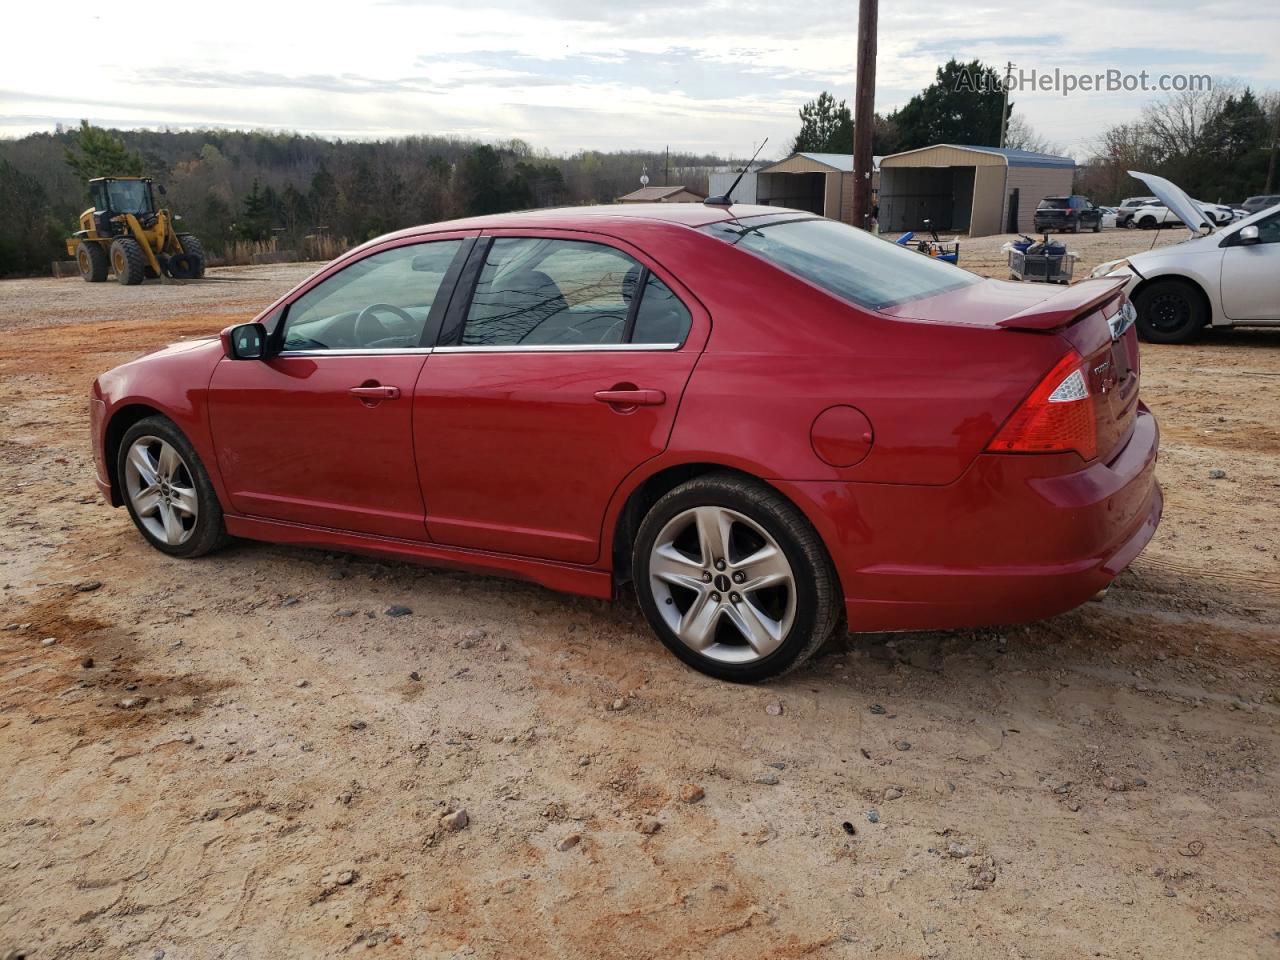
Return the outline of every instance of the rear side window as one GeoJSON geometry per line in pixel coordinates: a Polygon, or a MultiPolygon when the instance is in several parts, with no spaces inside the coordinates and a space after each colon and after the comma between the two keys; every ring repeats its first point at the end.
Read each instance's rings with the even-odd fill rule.
{"type": "Polygon", "coordinates": [[[636,312],[631,342],[649,344],[682,344],[687,336],[692,322],[691,314],[665,283],[653,274],[648,274],[641,301],[636,312]]]}
{"type": "Polygon", "coordinates": [[[461,346],[494,347],[616,346],[628,342],[648,344],[682,344],[692,322],[689,312],[664,283],[633,258],[612,247],[591,242],[545,238],[495,238],[486,253],[462,331],[461,346]]]}
{"type": "Polygon", "coordinates": [[[879,309],[981,282],[979,277],[950,264],[936,260],[837,221],[817,218],[789,219],[768,216],[721,222],[701,228],[706,232],[751,253],[842,298],[871,309],[879,309]]]}

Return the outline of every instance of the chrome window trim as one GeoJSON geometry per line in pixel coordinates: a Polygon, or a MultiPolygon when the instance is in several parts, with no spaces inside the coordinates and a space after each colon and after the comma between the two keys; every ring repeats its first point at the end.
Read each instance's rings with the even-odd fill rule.
{"type": "Polygon", "coordinates": [[[619,344],[545,345],[459,345],[437,346],[434,352],[447,353],[571,353],[616,351],[633,352],[667,352],[680,349],[681,343],[645,344],[623,343],[619,344]]]}
{"type": "Polygon", "coordinates": [[[424,355],[432,353],[434,348],[427,347],[417,348],[351,348],[287,350],[274,355],[281,358],[302,357],[373,356],[414,355],[424,355]]]}

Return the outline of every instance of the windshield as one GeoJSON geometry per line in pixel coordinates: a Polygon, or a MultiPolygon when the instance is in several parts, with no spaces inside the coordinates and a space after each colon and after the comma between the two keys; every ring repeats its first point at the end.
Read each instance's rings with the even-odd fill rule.
{"type": "Polygon", "coordinates": [[[701,228],[706,232],[751,253],[842,298],[871,309],[880,309],[979,282],[981,278],[953,266],[836,221],[816,218],[795,219],[766,216],[717,223],[701,228]]]}
{"type": "Polygon", "coordinates": [[[134,181],[111,181],[106,184],[109,209],[116,213],[129,213],[134,215],[152,212],[151,207],[149,185],[144,181],[136,180],[134,181]]]}

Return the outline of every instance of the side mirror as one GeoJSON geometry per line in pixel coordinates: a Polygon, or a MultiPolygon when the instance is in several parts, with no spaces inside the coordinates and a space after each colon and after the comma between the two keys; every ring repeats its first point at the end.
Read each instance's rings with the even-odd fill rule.
{"type": "Polygon", "coordinates": [[[262,323],[247,323],[229,327],[220,332],[220,336],[225,356],[232,360],[259,360],[264,358],[267,344],[267,331],[262,323]]]}
{"type": "Polygon", "coordinates": [[[1250,245],[1259,243],[1260,238],[1258,229],[1256,225],[1250,225],[1241,229],[1235,236],[1234,245],[1250,245]]]}
{"type": "Polygon", "coordinates": [[[413,257],[411,261],[411,269],[416,272],[440,272],[441,268],[441,261],[439,255],[435,255],[426,253],[422,253],[413,257]]]}

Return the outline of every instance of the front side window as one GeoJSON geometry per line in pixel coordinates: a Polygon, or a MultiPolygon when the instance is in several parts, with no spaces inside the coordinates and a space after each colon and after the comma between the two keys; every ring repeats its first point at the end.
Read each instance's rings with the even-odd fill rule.
{"type": "Polygon", "coordinates": [[[1280,243],[1280,213],[1276,213],[1257,221],[1255,225],[1258,230],[1260,244],[1280,243]]]}
{"type": "Polygon", "coordinates": [[[978,276],[837,221],[817,218],[799,219],[769,215],[717,223],[703,228],[706,232],[751,253],[842,298],[871,309],[880,309],[981,282],[978,276]]]}
{"type": "Polygon", "coordinates": [[[444,240],[392,248],[357,261],[307,291],[289,306],[283,337],[283,350],[407,349],[419,348],[431,309],[448,270],[461,247],[462,240],[444,240]]]}
{"type": "Polygon", "coordinates": [[[622,251],[600,244],[574,240],[502,237],[494,240],[486,253],[460,339],[463,347],[611,346],[628,342],[629,321],[633,321],[631,342],[673,344],[682,342],[692,320],[687,310],[658,278],[648,274],[642,265],[622,251]]]}

